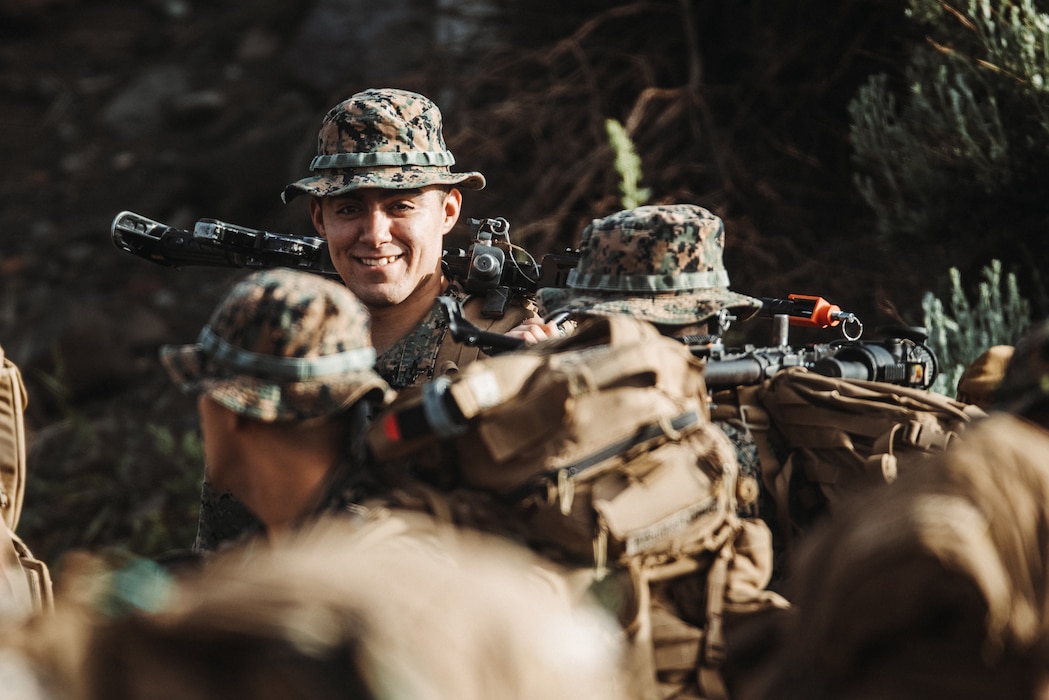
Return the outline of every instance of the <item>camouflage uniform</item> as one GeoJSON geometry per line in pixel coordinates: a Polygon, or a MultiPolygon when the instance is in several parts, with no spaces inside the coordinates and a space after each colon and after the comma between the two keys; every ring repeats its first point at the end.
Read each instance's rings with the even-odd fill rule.
{"type": "MultiPolygon", "coordinates": [[[[174,382],[186,393],[205,395],[235,413],[267,423],[302,421],[355,412],[357,408],[383,403],[391,395],[387,383],[374,372],[375,352],[370,343],[369,314],[346,287],[318,276],[284,269],[256,272],[236,284],[217,307],[194,344],[162,347],[161,360],[174,382]]],[[[218,492],[205,481],[196,549],[207,550],[247,532],[258,532],[262,525],[231,494],[218,492]]],[[[331,489],[342,491],[344,478],[353,477],[348,462],[333,473],[331,489]]]]}
{"type": "MultiPolygon", "coordinates": [[[[593,222],[583,231],[578,264],[567,276],[567,288],[541,288],[538,293],[539,306],[544,315],[565,311],[578,315],[629,315],[657,324],[669,335],[674,335],[674,328],[708,322],[725,310],[743,320],[752,316],[761,306],[760,300],[728,290],[729,276],[723,264],[724,226],[721,219],[702,207],[687,204],[645,206],[621,211],[593,222]]],[[[718,424],[736,447],[742,477],[754,485],[755,500],[741,503],[741,516],[757,515],[757,490],[761,481],[757,449],[746,425],[737,420],[719,420],[718,424]]]]}

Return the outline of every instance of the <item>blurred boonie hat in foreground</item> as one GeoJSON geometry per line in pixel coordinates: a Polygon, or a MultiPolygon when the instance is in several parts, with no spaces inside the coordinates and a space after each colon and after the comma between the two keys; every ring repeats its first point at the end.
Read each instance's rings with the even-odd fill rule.
{"type": "Polygon", "coordinates": [[[384,398],[390,388],[373,369],[376,353],[371,344],[369,315],[366,309],[346,287],[320,276],[288,269],[257,271],[236,284],[219,304],[194,344],[161,347],[161,359],[175,383],[186,393],[203,394],[236,413],[266,422],[304,420],[328,416],[347,408],[374,391],[384,398]]]}

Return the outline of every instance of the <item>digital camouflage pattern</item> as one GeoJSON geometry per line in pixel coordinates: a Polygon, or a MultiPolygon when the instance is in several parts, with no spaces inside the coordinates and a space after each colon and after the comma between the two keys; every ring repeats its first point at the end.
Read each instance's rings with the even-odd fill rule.
{"type": "Polygon", "coordinates": [[[361,188],[411,189],[433,184],[454,185],[469,189],[482,189],[485,184],[485,177],[479,172],[453,173],[449,168],[456,162],[443,139],[441,112],[435,104],[423,95],[404,90],[383,88],[362,91],[335,106],[325,116],[318,136],[317,155],[310,164],[311,175],[287,186],[281,196],[286,202],[303,193],[322,197],[339,195],[361,188]]]}
{"type": "MultiPolygon", "coordinates": [[[[483,355],[479,348],[468,346],[454,339],[449,332],[446,317],[436,303],[428,315],[412,330],[379,356],[376,363],[376,371],[393,388],[398,390],[430,381],[436,377],[460,370],[483,355]]],[[[460,282],[452,279],[443,295],[460,303],[465,321],[486,332],[505,333],[535,313],[535,304],[524,295],[513,295],[502,317],[494,319],[483,316],[483,295],[472,295],[465,291],[460,282]]]]}
{"type": "Polygon", "coordinates": [[[1018,341],[1010,360],[1006,366],[1000,383],[994,393],[994,407],[1011,412],[1021,414],[1029,410],[1038,404],[1049,401],[1049,322],[1044,322],[1034,328],[1018,341]]]}
{"type": "Polygon", "coordinates": [[[759,300],[729,290],[729,277],[723,263],[724,227],[721,219],[702,207],[688,204],[650,205],[622,211],[594,221],[583,231],[578,264],[567,276],[567,288],[543,288],[537,293],[543,316],[559,311],[600,315],[626,314],[659,324],[684,325],[705,322],[723,309],[734,310],[739,318],[749,318],[761,305],[759,300]]]}
{"type": "MultiPolygon", "coordinates": [[[[376,372],[386,380],[393,388],[398,390],[433,379],[437,369],[437,357],[444,342],[455,342],[448,335],[447,322],[439,307],[435,303],[428,315],[407,334],[379,356],[375,366],[376,372]]],[[[445,294],[459,302],[465,297],[454,283],[445,294]]]]}
{"type": "Polygon", "coordinates": [[[347,408],[368,395],[384,397],[390,388],[373,370],[375,352],[370,343],[370,322],[367,310],[345,286],[319,276],[283,268],[256,272],[238,283],[219,304],[195,344],[162,347],[161,360],[177,385],[186,393],[202,393],[236,413],[267,422],[303,420],[331,415],[347,408]]]}
{"type": "Polygon", "coordinates": [[[265,534],[265,525],[238,499],[232,493],[215,487],[206,477],[202,483],[197,532],[192,549],[196,552],[211,552],[219,550],[227,543],[235,543],[248,538],[265,534]]]}

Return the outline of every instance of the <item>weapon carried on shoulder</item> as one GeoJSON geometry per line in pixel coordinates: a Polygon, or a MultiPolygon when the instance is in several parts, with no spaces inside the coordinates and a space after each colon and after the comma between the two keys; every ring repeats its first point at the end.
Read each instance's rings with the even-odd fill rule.
{"type": "MultiPolygon", "coordinates": [[[[317,237],[277,233],[240,226],[212,219],[199,219],[191,231],[170,226],[130,211],[123,211],[114,218],[111,228],[112,241],[120,249],[161,265],[177,268],[192,266],[240,267],[257,268],[287,267],[339,278],[329,255],[327,240],[317,237]]],[[[574,266],[578,252],[545,255],[540,265],[527,251],[510,242],[508,222],[504,218],[470,220],[473,239],[468,247],[443,251],[442,264],[445,274],[461,283],[469,293],[486,294],[486,317],[500,317],[512,293],[530,294],[545,286],[564,286],[568,271],[574,266]]]]}
{"type": "MultiPolygon", "coordinates": [[[[928,336],[923,328],[901,327],[889,329],[893,335],[879,340],[860,340],[863,326],[857,317],[820,297],[792,294],[786,299],[762,298],[761,316],[772,318],[776,324],[776,343],[768,347],[725,348],[718,336],[710,336],[701,341],[693,337],[682,338],[696,356],[706,361],[705,377],[708,388],[713,391],[760,383],[786,368],[800,366],[825,376],[875,381],[923,389],[930,387],[938,371],[935,353],[924,344],[928,336]],[[840,326],[844,338],[824,344],[814,344],[796,348],[789,345],[786,331],[789,325],[823,328],[840,326]]],[[[488,355],[524,348],[523,340],[482,330],[465,320],[458,303],[442,296],[438,301],[447,320],[450,334],[457,342],[479,347],[488,355]]]]}
{"type": "Polygon", "coordinates": [[[881,339],[860,340],[864,328],[857,317],[820,297],[792,294],[785,299],[763,298],[760,316],[772,318],[775,325],[773,345],[766,347],[725,348],[719,341],[702,344],[690,344],[693,354],[706,360],[705,378],[709,389],[714,390],[761,383],[787,367],[801,366],[824,376],[874,381],[923,389],[931,387],[938,371],[937,360],[933,351],[925,343],[928,334],[924,328],[899,326],[885,329],[887,336],[881,339]],[[840,326],[843,338],[824,344],[812,344],[796,348],[788,343],[789,325],[822,328],[840,326]]]}
{"type": "Polygon", "coordinates": [[[113,241],[118,248],[161,265],[177,268],[192,266],[238,267],[257,268],[288,267],[338,278],[338,274],[331,262],[326,242],[323,238],[276,233],[239,226],[211,219],[199,219],[191,231],[173,227],[129,211],[123,211],[112,221],[111,232],[113,241]]]}

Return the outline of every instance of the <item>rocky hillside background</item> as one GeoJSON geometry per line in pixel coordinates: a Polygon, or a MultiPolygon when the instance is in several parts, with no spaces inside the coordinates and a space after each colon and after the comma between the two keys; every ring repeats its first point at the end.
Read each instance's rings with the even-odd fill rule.
{"type": "Polygon", "coordinates": [[[572,245],[585,222],[621,208],[604,119],[621,120],[636,143],[651,201],[690,201],[710,207],[726,220],[733,287],[758,296],[814,292],[875,319],[887,308],[912,309],[951,260],[901,259],[879,248],[851,182],[846,104],[869,74],[897,67],[908,32],[897,2],[873,0],[714,2],[516,2],[389,0],[381,5],[357,0],[215,0],[0,0],[0,344],[22,369],[29,389],[30,473],[21,533],[39,555],[53,561],[69,548],[115,546],[150,555],[190,544],[194,532],[201,464],[192,402],[171,389],[156,359],[160,344],[191,341],[226,286],[244,271],[222,268],[167,269],[115,249],[109,225],[119,211],[130,210],[186,229],[205,216],[274,231],[310,233],[303,208],[279,203],[282,186],[305,172],[320,119],[329,106],[361,88],[391,84],[433,96],[445,113],[447,137],[461,167],[486,173],[490,187],[467,200],[465,217],[506,216],[515,241],[537,254],[572,245]]]}

